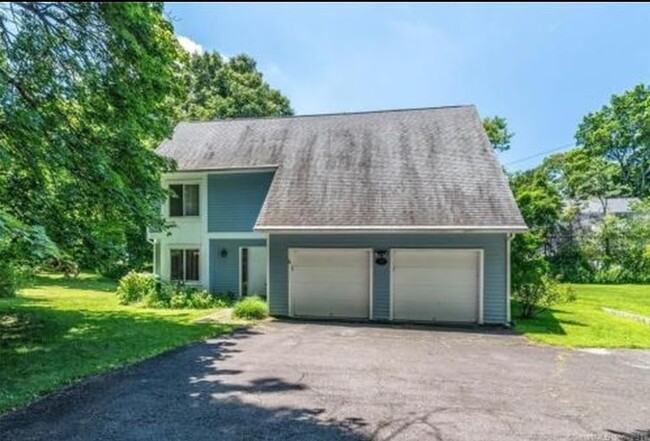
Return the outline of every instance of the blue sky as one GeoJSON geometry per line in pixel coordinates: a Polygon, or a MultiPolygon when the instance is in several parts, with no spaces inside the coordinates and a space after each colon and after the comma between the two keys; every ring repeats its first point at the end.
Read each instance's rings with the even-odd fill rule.
{"type": "Polygon", "coordinates": [[[583,116],[607,103],[612,94],[621,92],[641,82],[650,83],[650,4],[499,4],[495,5],[475,4],[246,4],[166,3],[177,33],[207,50],[215,50],[226,55],[246,53],[254,57],[268,82],[288,96],[297,114],[322,113],[465,104],[475,104],[482,116],[498,115],[505,116],[514,135],[511,151],[500,155],[501,162],[511,169],[526,169],[539,163],[543,156],[521,161],[528,157],[571,144],[577,125],[583,116]]]}

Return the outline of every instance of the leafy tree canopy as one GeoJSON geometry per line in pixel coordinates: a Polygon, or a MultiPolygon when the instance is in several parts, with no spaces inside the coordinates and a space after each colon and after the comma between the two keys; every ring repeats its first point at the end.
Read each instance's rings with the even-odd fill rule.
{"type": "Polygon", "coordinates": [[[483,119],[483,125],[489,140],[496,151],[502,152],[510,149],[510,142],[515,133],[509,132],[506,119],[499,116],[495,116],[493,117],[487,117],[483,119]]]}
{"type": "Polygon", "coordinates": [[[182,81],[184,53],[177,42],[171,25],[164,17],[162,3],[75,3],[53,2],[31,3],[7,2],[0,5],[0,211],[28,226],[41,226],[62,249],[90,265],[107,256],[116,259],[130,237],[139,237],[143,226],[158,221],[156,204],[165,195],[159,184],[159,173],[171,165],[153,153],[153,148],[170,133],[177,116],[177,102],[185,96],[182,81]]]}
{"type": "Polygon", "coordinates": [[[642,197],[650,195],[650,85],[640,84],[620,95],[613,95],[609,103],[599,110],[584,117],[578,128],[576,135],[576,140],[590,156],[599,156],[608,161],[613,161],[620,169],[620,175],[618,184],[628,187],[630,196],[642,197]]]}
{"type": "Polygon", "coordinates": [[[578,148],[566,152],[553,155],[546,160],[540,168],[547,171],[553,178],[555,184],[564,197],[576,201],[583,201],[593,199],[599,200],[603,208],[603,212],[607,211],[607,199],[628,193],[629,189],[620,183],[620,168],[617,164],[595,155],[583,148],[578,148]]]}
{"type": "Polygon", "coordinates": [[[262,73],[257,70],[256,63],[252,58],[246,55],[239,55],[230,59],[225,59],[216,52],[209,52],[202,54],[195,54],[191,56],[187,78],[189,92],[186,99],[183,103],[181,112],[184,119],[193,120],[211,120],[218,118],[253,117],[291,115],[293,113],[288,99],[277,90],[273,89],[264,81],[262,73]]]}

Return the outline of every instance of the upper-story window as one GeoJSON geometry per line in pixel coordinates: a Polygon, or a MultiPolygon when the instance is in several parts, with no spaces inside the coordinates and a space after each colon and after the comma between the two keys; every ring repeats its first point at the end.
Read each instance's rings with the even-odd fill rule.
{"type": "Polygon", "coordinates": [[[172,193],[169,200],[169,215],[173,217],[192,216],[199,216],[199,184],[173,184],[168,187],[172,193]]]}

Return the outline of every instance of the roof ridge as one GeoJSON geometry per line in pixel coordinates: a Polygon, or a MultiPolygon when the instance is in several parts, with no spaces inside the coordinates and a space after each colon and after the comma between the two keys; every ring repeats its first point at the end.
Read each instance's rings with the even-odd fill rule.
{"type": "Polygon", "coordinates": [[[181,121],[181,123],[201,124],[240,121],[261,120],[284,119],[312,118],[315,117],[328,117],[339,116],[372,114],[387,113],[410,112],[418,111],[439,110],[461,108],[473,108],[476,106],[472,104],[462,104],[458,105],[435,106],[427,107],[402,108],[394,109],[384,109],[364,111],[342,112],[320,113],[313,114],[295,115],[264,116],[258,117],[240,117],[220,119],[216,119],[208,121],[181,121]]]}

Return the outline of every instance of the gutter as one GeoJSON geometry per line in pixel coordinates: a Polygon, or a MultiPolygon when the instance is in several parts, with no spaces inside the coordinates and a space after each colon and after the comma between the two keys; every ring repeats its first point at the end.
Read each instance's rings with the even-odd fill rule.
{"type": "Polygon", "coordinates": [[[289,226],[255,226],[253,230],[257,231],[278,234],[293,234],[302,233],[333,234],[337,233],[344,234],[376,234],[381,233],[385,234],[406,233],[507,233],[511,238],[513,234],[528,231],[528,228],[524,226],[471,226],[467,227],[451,226],[389,226],[385,225],[375,226],[289,226]]]}

